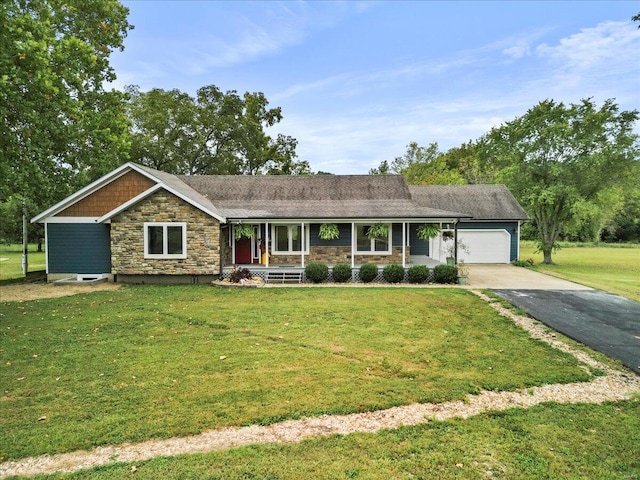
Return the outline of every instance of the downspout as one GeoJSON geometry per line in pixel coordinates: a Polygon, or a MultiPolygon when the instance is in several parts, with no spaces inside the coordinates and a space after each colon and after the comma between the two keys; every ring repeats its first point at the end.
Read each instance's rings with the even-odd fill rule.
{"type": "Polygon", "coordinates": [[[516,255],[516,260],[520,260],[520,234],[521,222],[519,219],[517,227],[517,241],[516,246],[517,244],[516,255]]]}

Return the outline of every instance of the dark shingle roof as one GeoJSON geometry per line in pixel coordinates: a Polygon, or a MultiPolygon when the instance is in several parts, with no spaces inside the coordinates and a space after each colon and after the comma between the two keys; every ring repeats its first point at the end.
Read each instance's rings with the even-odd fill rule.
{"type": "Polygon", "coordinates": [[[210,200],[224,216],[231,218],[432,218],[457,218],[466,215],[449,209],[437,209],[427,205],[421,205],[412,200],[409,188],[402,176],[396,175],[316,175],[310,176],[183,176],[177,177],[210,200]]]}
{"type": "Polygon", "coordinates": [[[323,175],[301,176],[245,176],[179,176],[180,179],[213,201],[311,201],[376,200],[386,199],[393,200],[411,200],[409,189],[403,177],[399,175],[323,175]]]}
{"type": "Polygon", "coordinates": [[[433,208],[446,209],[465,212],[472,216],[472,220],[529,220],[528,215],[505,185],[429,185],[427,186],[408,186],[413,199],[421,205],[427,205],[433,208]]]}
{"type": "Polygon", "coordinates": [[[218,215],[232,219],[307,218],[426,218],[489,220],[520,220],[529,219],[527,215],[507,188],[503,185],[409,186],[401,175],[321,175],[299,176],[179,176],[138,165],[142,169],[172,189],[218,215]]]}

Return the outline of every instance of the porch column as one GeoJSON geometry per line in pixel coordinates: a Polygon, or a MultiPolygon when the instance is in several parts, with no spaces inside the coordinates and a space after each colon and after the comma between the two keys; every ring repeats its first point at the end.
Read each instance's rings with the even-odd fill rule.
{"type": "Polygon", "coordinates": [[[267,254],[266,257],[266,263],[265,265],[268,269],[269,265],[270,254],[271,252],[269,246],[269,224],[267,221],[265,224],[265,239],[266,237],[265,244],[265,250],[267,254]]]}
{"type": "Polygon", "coordinates": [[[305,230],[305,226],[304,222],[301,222],[301,247],[302,245],[301,254],[301,265],[304,270],[305,267],[305,255],[306,241],[305,230]]]}
{"type": "Polygon", "coordinates": [[[438,238],[438,256],[437,260],[440,262],[441,262],[442,254],[442,232],[443,224],[441,221],[439,224],[440,228],[440,232],[438,238]]]}
{"type": "Polygon", "coordinates": [[[402,264],[403,268],[406,268],[406,222],[403,222],[402,225],[402,264]]]}
{"type": "Polygon", "coordinates": [[[231,235],[232,255],[232,265],[236,264],[235,237],[235,224],[231,224],[230,233],[231,231],[231,235]]]}
{"type": "Polygon", "coordinates": [[[356,235],[355,224],[356,223],[352,222],[351,227],[352,232],[351,255],[351,263],[352,269],[355,268],[355,248],[356,235]]]}
{"type": "Polygon", "coordinates": [[[457,220],[454,224],[454,265],[458,265],[458,223],[457,220]]]}

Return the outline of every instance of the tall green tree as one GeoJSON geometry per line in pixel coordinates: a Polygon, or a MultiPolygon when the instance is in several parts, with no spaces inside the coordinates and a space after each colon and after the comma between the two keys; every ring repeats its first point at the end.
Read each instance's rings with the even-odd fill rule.
{"type": "Polygon", "coordinates": [[[122,155],[128,150],[128,127],[122,93],[104,88],[106,83],[115,79],[115,74],[109,63],[109,55],[115,49],[121,49],[130,26],[127,20],[128,9],[115,0],[3,0],[0,8],[0,202],[15,201],[17,195],[30,204],[32,213],[59,200],[90,180],[98,177],[122,161],[122,155]]]}
{"type": "Polygon", "coordinates": [[[222,92],[218,87],[211,85],[199,88],[195,98],[178,90],[154,89],[148,92],[140,92],[137,87],[130,87],[129,116],[133,126],[131,160],[174,174],[300,174],[309,173],[309,163],[295,160],[297,142],[294,138],[280,134],[274,139],[265,132],[282,120],[281,108],[271,108],[264,94],[247,92],[242,97],[235,91],[222,92]]]}
{"type": "Polygon", "coordinates": [[[439,149],[438,144],[434,142],[425,147],[420,146],[417,142],[411,142],[407,147],[407,151],[403,156],[397,157],[391,162],[390,168],[392,172],[402,174],[409,184],[417,185],[436,184],[462,184],[466,183],[463,177],[457,170],[450,168],[447,164],[445,156],[439,149]]]}
{"type": "Polygon", "coordinates": [[[624,187],[630,180],[631,172],[639,158],[638,136],[632,131],[639,115],[637,111],[620,111],[614,100],[607,100],[600,108],[590,99],[584,99],[580,103],[567,105],[550,100],[546,100],[533,107],[524,115],[493,130],[482,139],[480,161],[485,168],[497,170],[496,178],[506,184],[535,221],[538,232],[538,245],[544,256],[544,263],[552,263],[552,253],[564,228],[576,220],[576,215],[598,205],[614,187],[624,187]]]}

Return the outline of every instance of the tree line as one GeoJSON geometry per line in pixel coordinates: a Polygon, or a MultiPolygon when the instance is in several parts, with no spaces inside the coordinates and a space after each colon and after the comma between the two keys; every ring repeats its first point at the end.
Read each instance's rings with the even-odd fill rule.
{"type": "Polygon", "coordinates": [[[542,101],[517,118],[493,129],[476,141],[442,152],[434,142],[423,148],[414,142],[408,145],[406,153],[390,162],[385,161],[368,173],[375,174],[395,173],[403,175],[410,184],[450,184],[503,183],[507,186],[532,218],[523,229],[523,236],[537,241],[546,263],[552,263],[552,252],[561,240],[597,242],[601,240],[639,242],[640,237],[640,146],[634,128],[639,116],[638,111],[621,111],[612,99],[599,106],[591,99],[583,99],[580,103],[566,105],[552,100],[542,101]]]}
{"type": "MultiPolygon", "coordinates": [[[[174,174],[311,174],[308,162],[296,158],[297,139],[280,134],[274,138],[266,132],[283,119],[280,107],[272,107],[262,92],[222,91],[214,85],[202,86],[194,96],[176,89],[143,91],[132,85],[123,92],[104,87],[116,78],[108,57],[113,50],[122,50],[128,32],[134,27],[127,22],[128,9],[116,0],[8,0],[0,3],[0,220],[0,241],[20,240],[20,211],[24,203],[32,216],[129,160],[174,174]]],[[[412,142],[404,155],[382,163],[369,173],[401,173],[413,184],[505,183],[534,220],[524,230],[537,239],[547,261],[551,261],[551,252],[560,239],[640,241],[640,209],[638,136],[633,133],[638,111],[621,111],[612,99],[599,106],[590,98],[577,103],[568,105],[545,99],[520,117],[495,128],[479,139],[441,153],[436,142],[424,147],[412,142]]],[[[41,236],[37,226],[32,227],[33,238],[41,236]]]]}

